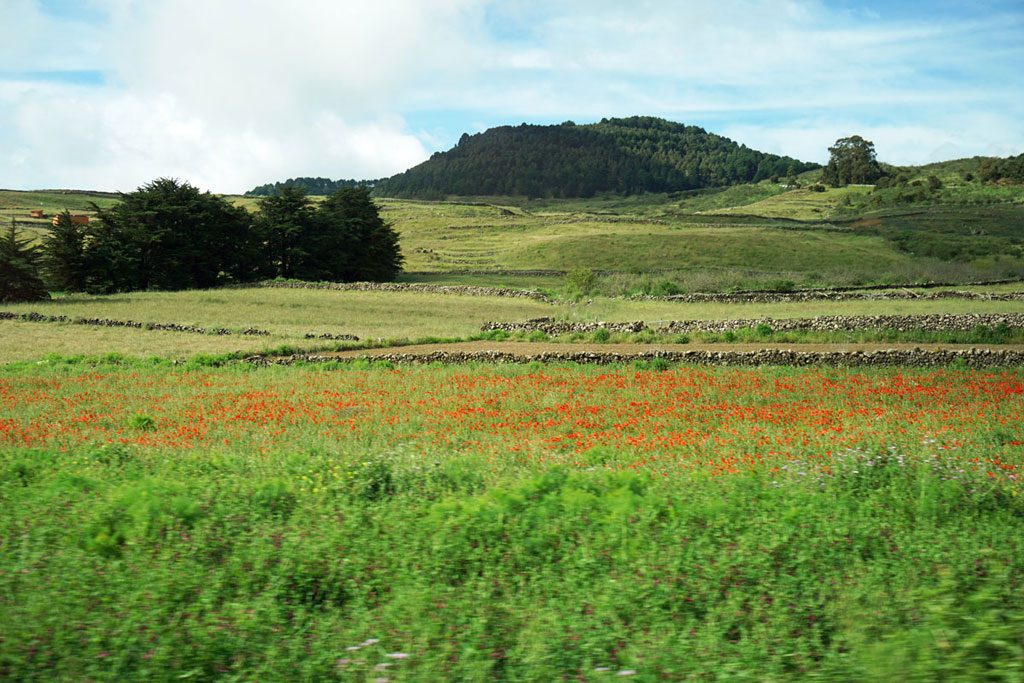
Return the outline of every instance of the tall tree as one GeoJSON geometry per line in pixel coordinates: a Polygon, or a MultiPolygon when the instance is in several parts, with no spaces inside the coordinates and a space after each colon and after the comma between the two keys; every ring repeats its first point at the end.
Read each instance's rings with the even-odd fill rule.
{"type": "Polygon", "coordinates": [[[342,188],[316,206],[311,202],[301,187],[286,186],[277,194],[262,200],[256,222],[273,275],[308,280],[357,281],[381,281],[393,279],[401,270],[402,259],[397,234],[381,217],[378,208],[365,188],[342,188]]]}
{"type": "Polygon", "coordinates": [[[334,278],[349,281],[385,281],[394,279],[401,271],[403,262],[398,235],[390,224],[384,221],[377,206],[366,188],[341,188],[325,200],[318,209],[323,252],[332,252],[337,255],[330,269],[334,278]]]}
{"type": "Polygon", "coordinates": [[[255,275],[254,243],[250,217],[247,212],[208,192],[203,193],[189,184],[161,177],[131,193],[121,195],[121,202],[108,209],[98,209],[98,226],[90,230],[86,242],[86,260],[90,273],[90,288],[102,291],[117,291],[139,289],[164,289],[206,288],[226,282],[245,280],[255,275]]]}
{"type": "Polygon", "coordinates": [[[71,291],[82,291],[86,288],[87,277],[85,257],[85,230],[74,222],[68,210],[59,214],[52,229],[44,239],[42,250],[43,254],[43,268],[49,282],[56,290],[71,291]]]}
{"type": "Polygon", "coordinates": [[[0,302],[38,301],[48,299],[49,295],[45,285],[39,275],[39,250],[26,239],[19,238],[13,221],[8,229],[4,238],[0,239],[0,302]]]}
{"type": "Polygon", "coordinates": [[[830,159],[823,172],[822,181],[835,187],[845,186],[851,184],[870,184],[882,177],[883,173],[877,161],[874,144],[858,135],[839,139],[829,148],[830,159]]]}
{"type": "Polygon", "coordinates": [[[255,227],[262,245],[262,257],[264,266],[271,276],[289,278],[327,279],[310,277],[309,266],[311,239],[314,232],[314,207],[302,186],[287,185],[259,202],[259,214],[255,221],[255,227]]]}

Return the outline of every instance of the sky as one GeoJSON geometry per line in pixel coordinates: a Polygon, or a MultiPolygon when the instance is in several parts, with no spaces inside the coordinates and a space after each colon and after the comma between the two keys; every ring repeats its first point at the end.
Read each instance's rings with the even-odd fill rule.
{"type": "Polygon", "coordinates": [[[880,160],[901,166],[978,155],[1007,155],[1024,153],[1024,0],[661,0],[208,0],[0,0],[0,187],[11,189],[61,188],[130,191],[158,177],[174,177],[211,192],[240,193],[260,184],[300,176],[368,179],[398,173],[453,145],[462,133],[518,123],[592,122],[611,116],[652,115],[705,128],[756,149],[824,163],[834,140],[856,133],[874,142],[880,160]]]}

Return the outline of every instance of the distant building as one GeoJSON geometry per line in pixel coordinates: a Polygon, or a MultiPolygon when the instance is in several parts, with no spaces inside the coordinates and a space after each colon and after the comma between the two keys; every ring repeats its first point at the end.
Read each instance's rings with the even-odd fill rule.
{"type": "MultiPolygon", "coordinates": [[[[90,221],[90,217],[86,215],[71,215],[70,217],[73,225],[87,225],[90,221]]],[[[60,215],[55,215],[52,220],[52,226],[58,226],[60,215]]]]}

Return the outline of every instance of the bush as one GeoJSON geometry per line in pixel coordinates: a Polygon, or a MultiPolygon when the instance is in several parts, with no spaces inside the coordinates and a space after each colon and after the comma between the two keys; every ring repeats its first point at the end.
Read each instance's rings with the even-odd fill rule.
{"type": "Polygon", "coordinates": [[[391,463],[383,457],[377,457],[356,464],[351,472],[351,490],[354,497],[367,501],[378,501],[390,497],[395,491],[395,482],[391,463]]]}
{"type": "Polygon", "coordinates": [[[143,431],[152,431],[156,429],[156,422],[153,417],[143,414],[137,414],[128,419],[128,427],[134,430],[143,431]]]}
{"type": "Polygon", "coordinates": [[[131,540],[155,539],[163,535],[169,527],[177,525],[188,528],[202,516],[202,509],[198,502],[174,486],[161,482],[148,480],[129,485],[121,489],[100,507],[92,523],[87,526],[81,539],[81,544],[84,549],[108,558],[120,557],[126,544],[131,540]]]}
{"type": "Polygon", "coordinates": [[[297,499],[286,483],[279,480],[270,480],[257,487],[250,497],[251,504],[259,516],[286,518],[290,516],[297,503],[297,499]]]}
{"type": "Polygon", "coordinates": [[[582,296],[591,294],[596,286],[597,279],[595,273],[590,268],[577,268],[570,271],[566,277],[565,287],[567,292],[572,295],[582,296]]]}
{"type": "Polygon", "coordinates": [[[671,296],[680,294],[683,290],[674,282],[667,280],[659,280],[651,289],[650,294],[656,296],[671,296]]]}

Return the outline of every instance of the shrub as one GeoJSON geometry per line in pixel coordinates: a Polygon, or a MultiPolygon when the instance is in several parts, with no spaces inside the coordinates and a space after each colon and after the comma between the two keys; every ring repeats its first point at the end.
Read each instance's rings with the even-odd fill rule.
{"type": "Polygon", "coordinates": [[[176,525],[190,527],[203,515],[202,509],[198,502],[171,485],[154,481],[142,481],[122,488],[111,497],[105,505],[101,505],[92,523],[87,526],[81,539],[81,545],[86,550],[108,558],[120,557],[126,544],[131,540],[154,539],[164,534],[169,527],[176,525]]]}
{"type": "Polygon", "coordinates": [[[128,427],[135,430],[142,431],[152,431],[156,429],[156,422],[152,416],[141,414],[135,414],[128,421],[128,427]]]}
{"type": "Polygon", "coordinates": [[[674,282],[667,280],[660,280],[652,287],[650,293],[655,296],[670,296],[680,294],[683,290],[674,282]]]}
{"type": "Polygon", "coordinates": [[[257,487],[250,498],[252,505],[260,516],[287,518],[293,511],[297,503],[297,499],[286,483],[279,480],[270,480],[257,487]]]}
{"type": "Polygon", "coordinates": [[[586,295],[591,293],[594,289],[596,285],[596,274],[590,268],[577,268],[572,270],[567,274],[565,286],[567,292],[573,295],[586,295]]]}
{"type": "Polygon", "coordinates": [[[395,482],[391,463],[383,457],[378,457],[357,463],[351,472],[351,490],[354,497],[368,501],[378,501],[391,496],[395,491],[395,482]]]}

